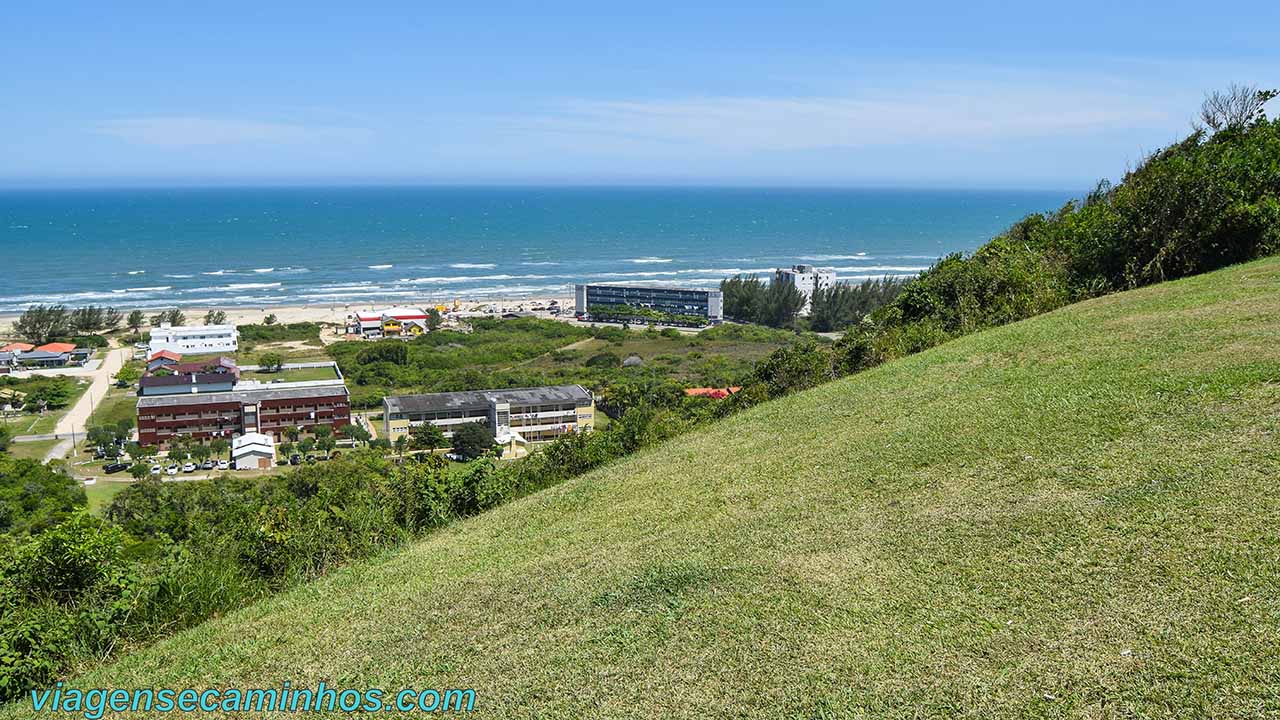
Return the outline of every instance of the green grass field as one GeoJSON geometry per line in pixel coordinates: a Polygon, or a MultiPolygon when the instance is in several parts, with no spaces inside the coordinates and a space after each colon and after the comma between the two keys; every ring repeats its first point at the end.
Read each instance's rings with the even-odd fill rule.
{"type": "Polygon", "coordinates": [[[349,687],[474,687],[480,716],[509,718],[654,717],[1261,717],[1280,713],[1280,495],[1280,258],[1084,303],[1034,319],[964,338],[842,381],[763,406],[432,535],[401,552],[355,566],[184,632],[74,679],[79,687],[267,687],[325,681],[349,687]]]}
{"type": "Polygon", "coordinates": [[[15,435],[37,435],[53,433],[58,423],[75,404],[89,387],[89,383],[82,379],[78,379],[65,406],[42,413],[20,413],[7,415],[0,421],[8,425],[13,431],[15,435]]]}
{"type": "Polygon", "coordinates": [[[6,452],[10,455],[17,458],[28,459],[39,461],[43,461],[48,452],[60,441],[56,440],[40,440],[42,441],[20,442],[16,442],[10,443],[6,452]]]}
{"type": "Polygon", "coordinates": [[[329,367],[295,368],[284,369],[278,372],[255,371],[242,373],[242,379],[251,379],[263,382],[293,382],[337,379],[337,374],[331,366],[329,367]]]}
{"type": "Polygon", "coordinates": [[[94,484],[84,486],[88,502],[88,510],[95,515],[101,515],[113,497],[128,486],[129,482],[104,480],[99,478],[94,484]]]}

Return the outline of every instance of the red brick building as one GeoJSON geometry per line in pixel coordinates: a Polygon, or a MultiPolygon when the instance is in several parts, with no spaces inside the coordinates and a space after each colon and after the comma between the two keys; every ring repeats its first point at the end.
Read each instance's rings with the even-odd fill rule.
{"type": "Polygon", "coordinates": [[[167,448],[175,437],[184,437],[202,441],[218,437],[229,439],[246,433],[257,432],[271,435],[279,442],[287,429],[297,426],[309,433],[314,426],[327,425],[335,430],[350,423],[349,393],[342,380],[287,383],[240,383],[231,391],[139,397],[137,406],[139,443],[167,448]]]}

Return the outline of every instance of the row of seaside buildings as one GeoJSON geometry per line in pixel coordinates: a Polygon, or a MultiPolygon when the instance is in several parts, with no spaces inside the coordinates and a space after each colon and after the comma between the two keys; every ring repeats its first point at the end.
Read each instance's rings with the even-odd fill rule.
{"type": "MultiPolygon", "coordinates": [[[[147,371],[139,383],[137,410],[140,443],[167,447],[180,437],[200,441],[221,437],[264,436],[280,442],[292,427],[308,434],[321,424],[337,430],[352,422],[349,392],[337,364],[284,365],[277,373],[263,373],[254,366],[239,367],[230,356],[238,350],[238,333],[234,325],[175,327],[164,325],[153,331],[147,354],[147,371]],[[315,379],[315,368],[329,368],[333,377],[315,379]],[[309,379],[289,380],[292,371],[305,369],[309,379]],[[184,361],[184,355],[205,356],[195,361],[184,361]]],[[[426,422],[440,427],[448,438],[461,424],[480,423],[489,429],[498,445],[516,453],[568,433],[592,429],[596,420],[593,394],[579,385],[563,385],[384,397],[380,436],[393,442],[426,422]]],[[[628,319],[618,314],[635,313],[633,319],[643,322],[660,315],[675,319],[675,324],[716,324],[724,318],[721,291],[668,287],[581,284],[575,287],[575,316],[581,319],[628,319]]],[[[413,337],[430,331],[433,310],[410,307],[392,307],[385,310],[355,313],[348,318],[347,333],[368,338],[413,337]]],[[[813,293],[835,283],[835,272],[802,265],[776,272],[774,281],[794,283],[806,298],[806,311],[813,293]]]]}
{"type": "MultiPolygon", "coordinates": [[[[327,426],[336,431],[352,422],[350,395],[336,363],[286,364],[267,373],[257,366],[239,366],[231,355],[239,348],[235,326],[195,326],[157,329],[148,348],[145,373],[138,382],[137,425],[140,444],[169,448],[176,440],[206,442],[219,437],[232,441],[247,437],[246,447],[282,441],[293,427],[311,435],[317,426],[327,426]],[[302,373],[309,379],[290,380],[302,373]],[[332,377],[315,379],[330,372],[332,377]]],[[[448,438],[461,424],[480,423],[489,429],[498,445],[515,454],[570,432],[592,429],[595,421],[594,397],[579,385],[559,386],[397,396],[384,398],[380,436],[394,442],[425,422],[440,427],[448,438]]],[[[403,307],[378,313],[378,319],[396,318],[411,322],[420,319],[403,307]]]]}

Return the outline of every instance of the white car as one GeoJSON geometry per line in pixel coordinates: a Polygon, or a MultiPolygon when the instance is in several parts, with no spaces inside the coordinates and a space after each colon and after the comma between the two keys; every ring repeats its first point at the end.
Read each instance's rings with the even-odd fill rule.
{"type": "Polygon", "coordinates": [[[157,464],[150,467],[150,475],[160,475],[163,473],[163,469],[161,465],[157,464]]]}
{"type": "Polygon", "coordinates": [[[225,460],[222,460],[217,462],[217,470],[229,470],[229,462],[225,460]]]}
{"type": "Polygon", "coordinates": [[[170,464],[166,470],[166,474],[170,476],[174,476],[178,474],[180,468],[175,464],[170,464]]]}
{"type": "Polygon", "coordinates": [[[187,473],[191,473],[195,471],[197,467],[195,463],[191,462],[186,462],[182,468],[182,472],[187,473]]]}

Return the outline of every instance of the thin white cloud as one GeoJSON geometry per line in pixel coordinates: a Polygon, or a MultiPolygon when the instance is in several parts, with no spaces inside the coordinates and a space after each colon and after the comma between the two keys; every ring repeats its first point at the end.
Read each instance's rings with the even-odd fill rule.
{"type": "Polygon", "coordinates": [[[710,97],[656,100],[570,100],[553,111],[514,123],[534,132],[604,136],[660,143],[690,144],[730,151],[787,151],[832,148],[856,148],[919,142],[946,142],[1086,133],[1166,125],[1170,115],[1136,98],[1096,93],[995,92],[978,94],[906,94],[891,99],[872,97],[710,97]]]}
{"type": "Polygon", "coordinates": [[[115,119],[104,123],[95,128],[99,133],[116,137],[135,144],[173,148],[221,145],[261,144],[270,145],[291,145],[358,141],[368,138],[369,131],[362,129],[196,116],[151,116],[115,119]]]}

